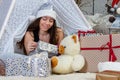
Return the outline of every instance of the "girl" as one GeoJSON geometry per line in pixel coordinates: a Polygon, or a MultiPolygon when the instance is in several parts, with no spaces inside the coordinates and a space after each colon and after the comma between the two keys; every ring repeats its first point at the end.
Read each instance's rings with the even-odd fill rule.
{"type": "Polygon", "coordinates": [[[58,45],[60,42],[64,37],[63,31],[62,29],[57,27],[56,24],[56,12],[52,10],[40,10],[37,14],[35,21],[33,22],[29,25],[27,30],[22,40],[18,44],[20,48],[23,48],[25,54],[28,55],[31,51],[35,50],[35,48],[37,47],[37,43],[40,39],[41,40],[48,43],[56,45],[58,45]]]}

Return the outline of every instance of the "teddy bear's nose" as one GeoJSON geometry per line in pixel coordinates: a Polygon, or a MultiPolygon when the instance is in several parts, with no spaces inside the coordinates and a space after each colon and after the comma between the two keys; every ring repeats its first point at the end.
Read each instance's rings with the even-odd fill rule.
{"type": "Polygon", "coordinates": [[[59,54],[63,54],[65,49],[63,45],[60,45],[58,50],[59,54]]]}

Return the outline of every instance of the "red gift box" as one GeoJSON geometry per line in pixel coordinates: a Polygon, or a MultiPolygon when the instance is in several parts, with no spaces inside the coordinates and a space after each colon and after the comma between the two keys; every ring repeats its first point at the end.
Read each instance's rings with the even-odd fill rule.
{"type": "Polygon", "coordinates": [[[115,34],[111,35],[107,35],[91,36],[83,36],[85,37],[81,36],[80,38],[81,52],[80,51],[81,55],[83,55],[84,56],[86,61],[86,65],[84,67],[81,71],[82,72],[98,72],[98,70],[97,66],[99,62],[112,61],[120,61],[120,34],[115,34]]]}

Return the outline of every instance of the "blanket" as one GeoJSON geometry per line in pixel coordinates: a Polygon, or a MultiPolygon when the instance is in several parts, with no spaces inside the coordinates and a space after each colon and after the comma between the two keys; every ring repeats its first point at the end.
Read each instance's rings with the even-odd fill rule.
{"type": "Polygon", "coordinates": [[[47,77],[31,77],[17,76],[8,76],[6,77],[2,76],[1,75],[0,80],[95,80],[96,76],[96,74],[94,73],[73,73],[69,74],[65,74],[61,75],[54,74],[47,77]]]}

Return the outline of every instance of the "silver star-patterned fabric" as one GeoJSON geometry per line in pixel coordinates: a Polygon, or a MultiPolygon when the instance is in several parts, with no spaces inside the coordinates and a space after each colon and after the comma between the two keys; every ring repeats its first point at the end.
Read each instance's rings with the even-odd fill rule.
{"type": "Polygon", "coordinates": [[[29,76],[44,77],[49,76],[50,74],[51,69],[49,68],[51,68],[50,64],[50,60],[48,58],[48,53],[46,52],[41,52],[41,54],[37,54],[30,56],[26,56],[22,55],[18,57],[13,56],[13,58],[7,58],[5,62],[6,66],[6,76],[16,76],[20,75],[25,76],[29,76]]]}
{"type": "Polygon", "coordinates": [[[56,45],[51,44],[43,41],[39,41],[38,44],[37,48],[33,51],[29,53],[31,54],[28,55],[32,55],[38,53],[44,52],[48,52],[48,56],[50,59],[53,55],[54,56],[58,55],[58,46],[56,45]]]}

